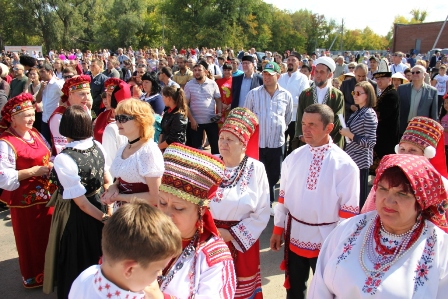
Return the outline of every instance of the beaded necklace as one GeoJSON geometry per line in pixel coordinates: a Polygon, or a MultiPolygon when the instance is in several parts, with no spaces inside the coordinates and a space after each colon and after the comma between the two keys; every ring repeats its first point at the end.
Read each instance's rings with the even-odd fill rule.
{"type": "MultiPolygon", "coordinates": [[[[245,156],[239,164],[238,166],[229,178],[224,177],[220,185],[220,188],[232,188],[237,184],[243,173],[247,163],[248,157],[246,154],[245,156]]],[[[221,159],[222,161],[222,157],[220,157],[221,159]]]]}
{"type": "Polygon", "coordinates": [[[380,233],[381,223],[378,214],[373,220],[366,232],[359,256],[359,261],[362,268],[368,277],[377,277],[382,272],[386,271],[404,255],[413,248],[425,225],[424,221],[419,217],[413,227],[406,233],[399,235],[390,235],[395,236],[402,237],[401,242],[394,248],[389,249],[382,245],[380,239],[380,233]],[[374,269],[369,269],[364,262],[364,254],[367,249],[367,255],[369,259],[374,265],[374,269]]]}
{"type": "Polygon", "coordinates": [[[195,253],[195,248],[194,244],[195,244],[198,238],[198,233],[197,230],[194,236],[191,240],[190,242],[184,249],[176,261],[172,263],[169,269],[167,270],[168,274],[166,275],[162,275],[158,277],[158,282],[160,286],[161,291],[163,292],[174,277],[175,274],[180,270],[181,270],[184,265],[185,261],[193,254],[195,253]]]}

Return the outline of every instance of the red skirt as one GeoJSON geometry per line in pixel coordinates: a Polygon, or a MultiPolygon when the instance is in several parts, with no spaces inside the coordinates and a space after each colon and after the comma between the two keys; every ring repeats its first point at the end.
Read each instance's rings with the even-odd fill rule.
{"type": "Polygon", "coordinates": [[[51,223],[53,208],[49,208],[44,204],[38,204],[22,208],[10,207],[12,225],[19,257],[19,264],[24,287],[31,288],[42,286],[43,284],[45,253],[48,241],[51,223]]]}
{"type": "MultiPolygon", "coordinates": [[[[234,260],[235,270],[237,278],[237,286],[235,296],[234,298],[243,299],[263,299],[261,285],[260,264],[259,239],[245,252],[242,252],[236,249],[232,242],[226,242],[232,254],[234,260]]],[[[240,221],[228,221],[214,220],[217,227],[229,230],[232,226],[236,225],[240,221]]]]}

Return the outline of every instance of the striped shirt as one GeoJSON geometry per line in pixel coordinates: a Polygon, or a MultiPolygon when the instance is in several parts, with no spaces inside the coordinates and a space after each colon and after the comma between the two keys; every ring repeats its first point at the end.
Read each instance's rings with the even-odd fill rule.
{"type": "Polygon", "coordinates": [[[215,111],[216,107],[215,99],[219,99],[221,97],[220,95],[219,88],[215,81],[210,79],[206,78],[203,84],[201,84],[195,79],[188,81],[184,88],[186,98],[189,102],[190,111],[192,115],[198,124],[204,124],[211,123],[210,119],[216,115],[215,111]]]}
{"type": "Polygon", "coordinates": [[[290,93],[279,85],[272,97],[270,95],[263,86],[252,89],[247,95],[244,107],[247,108],[257,115],[259,122],[259,148],[277,148],[282,146],[285,142],[285,132],[292,118],[293,101],[290,93]]]}
{"type": "Polygon", "coordinates": [[[368,169],[373,163],[373,149],[376,143],[376,131],[378,123],[377,116],[373,108],[367,107],[363,107],[351,115],[347,123],[347,126],[354,135],[353,142],[347,143],[345,150],[357,165],[361,169],[368,169]]]}

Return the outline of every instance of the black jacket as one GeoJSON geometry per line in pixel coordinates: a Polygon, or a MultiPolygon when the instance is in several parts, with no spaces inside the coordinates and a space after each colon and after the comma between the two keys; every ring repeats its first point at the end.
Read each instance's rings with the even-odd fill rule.
{"type": "MultiPolygon", "coordinates": [[[[344,96],[345,112],[345,119],[346,123],[347,121],[350,117],[350,116],[353,112],[350,108],[351,105],[354,105],[354,101],[353,97],[351,93],[354,89],[357,82],[356,83],[356,78],[351,78],[351,79],[343,81],[341,85],[340,89],[344,96]]],[[[374,89],[376,96],[377,94],[377,83],[371,79],[367,79],[368,82],[371,83],[374,89]]]]}
{"type": "Polygon", "coordinates": [[[164,112],[163,117],[161,122],[162,132],[162,137],[160,142],[166,141],[168,145],[175,142],[185,144],[186,140],[187,116],[182,114],[178,112],[178,108],[173,109],[170,113],[167,107],[164,112]]]}
{"type": "MultiPolygon", "coordinates": [[[[232,98],[231,109],[235,108],[239,106],[239,101],[242,82],[245,75],[244,73],[240,75],[232,78],[232,98]]],[[[253,75],[251,84],[250,89],[251,90],[262,85],[263,85],[263,79],[261,75],[256,73],[253,74],[253,75]]]]}

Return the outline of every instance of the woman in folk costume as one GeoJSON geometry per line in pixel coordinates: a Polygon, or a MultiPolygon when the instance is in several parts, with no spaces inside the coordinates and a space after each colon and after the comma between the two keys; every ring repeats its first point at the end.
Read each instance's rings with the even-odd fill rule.
{"type": "MultiPolygon", "coordinates": [[[[398,154],[407,154],[427,157],[429,161],[439,173],[441,176],[445,189],[448,190],[448,186],[446,160],[444,141],[444,128],[437,122],[432,119],[425,117],[418,116],[411,119],[401,139],[399,144],[395,146],[395,152],[398,154]]],[[[366,201],[360,213],[365,213],[376,209],[374,200],[375,190],[372,188],[366,201]]]]}
{"type": "MultiPolygon", "coordinates": [[[[106,109],[98,115],[94,122],[94,139],[103,144],[103,134],[107,125],[115,121],[115,109],[118,103],[122,100],[131,98],[130,86],[125,82],[117,78],[110,78],[105,81],[104,86],[106,90],[106,99],[102,101],[106,109]]],[[[112,160],[115,156],[113,154],[112,160]]]]}
{"type": "Polygon", "coordinates": [[[159,208],[172,219],[181,232],[183,250],[179,257],[172,260],[164,270],[159,280],[160,290],[176,298],[218,298],[229,299],[234,298],[236,285],[235,273],[233,260],[228,247],[220,237],[208,207],[210,195],[220,182],[223,174],[224,166],[221,160],[209,154],[178,143],[173,143],[164,151],[165,169],[160,188],[159,208]]]}
{"type": "Polygon", "coordinates": [[[19,264],[24,287],[29,288],[42,286],[45,254],[53,209],[45,207],[56,187],[47,179],[52,167],[50,148],[41,134],[33,128],[34,116],[33,96],[28,93],[22,93],[8,101],[1,111],[2,121],[0,125],[0,177],[0,187],[3,191],[0,200],[8,205],[10,209],[12,225],[19,257],[19,264]]]}
{"type": "Polygon", "coordinates": [[[61,98],[62,105],[55,109],[48,121],[53,141],[53,154],[56,155],[60,153],[67,143],[67,139],[59,132],[59,128],[62,116],[69,105],[81,105],[90,114],[90,110],[88,107],[90,100],[91,102],[90,87],[91,77],[87,75],[81,75],[68,79],[64,84],[62,90],[63,94],[61,98]]]}
{"type": "Polygon", "coordinates": [[[235,298],[262,298],[260,268],[259,237],[269,221],[270,215],[269,186],[265,169],[263,164],[250,156],[254,153],[258,154],[258,120],[255,114],[246,108],[234,108],[229,114],[221,129],[218,142],[221,158],[225,164],[224,177],[218,188],[215,196],[210,203],[210,208],[216,225],[221,235],[231,251],[234,260],[237,279],[237,286],[235,298]]]}
{"type": "Polygon", "coordinates": [[[448,232],[444,207],[448,198],[440,175],[424,156],[404,155],[386,155],[379,165],[374,183],[376,210],[368,213],[359,215],[344,221],[335,228],[325,241],[319,255],[316,270],[308,294],[310,299],[344,298],[401,299],[409,298],[440,299],[447,297],[448,289],[448,232]]]}
{"type": "Polygon", "coordinates": [[[68,142],[63,150],[56,157],[54,161],[54,170],[51,174],[58,183],[58,193],[51,199],[55,206],[51,225],[50,236],[45,257],[45,266],[44,293],[52,293],[54,285],[57,285],[58,299],[67,299],[72,284],[79,274],[91,265],[97,264],[102,254],[101,249],[101,238],[103,223],[108,217],[100,200],[100,192],[108,187],[112,181],[105,162],[105,154],[101,145],[92,138],[92,124],[91,117],[82,106],[74,105],[67,108],[61,119],[60,128],[61,134],[66,137],[68,142]]]}

